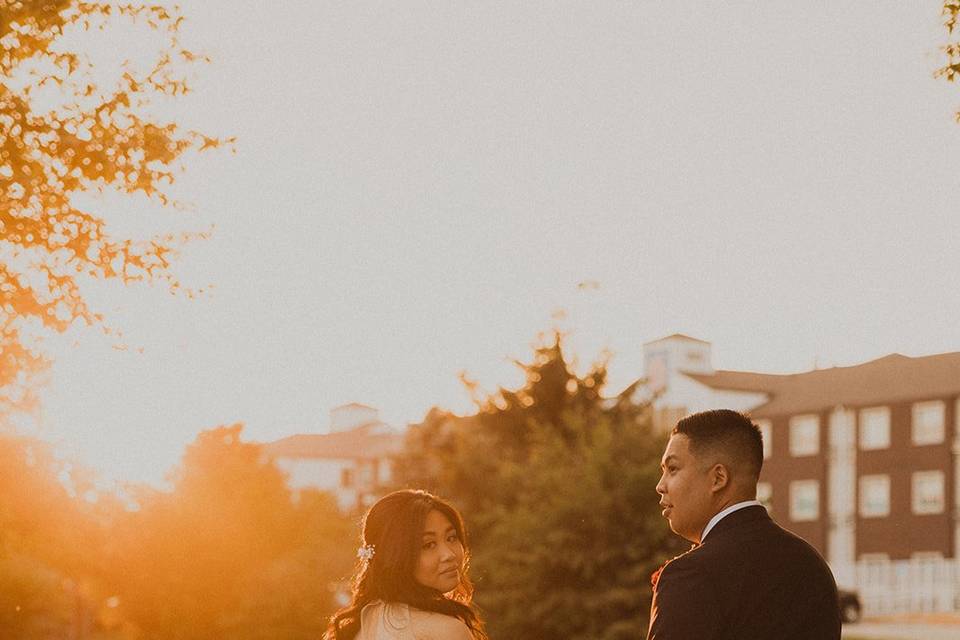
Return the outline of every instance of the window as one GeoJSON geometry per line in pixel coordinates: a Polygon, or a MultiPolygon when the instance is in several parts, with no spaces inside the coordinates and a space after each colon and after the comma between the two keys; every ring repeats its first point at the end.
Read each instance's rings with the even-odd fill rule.
{"type": "Polygon", "coordinates": [[[769,459],[772,453],[772,424],[770,420],[756,420],[754,421],[761,433],[763,445],[763,460],[769,459]]]}
{"type": "Polygon", "coordinates": [[[944,442],[945,414],[945,407],[942,401],[915,403],[912,408],[912,440],[914,445],[938,444],[944,442]]]}
{"type": "Polygon", "coordinates": [[[885,449],[890,447],[890,411],[888,407],[874,407],[861,410],[859,415],[860,431],[860,449],[865,450],[885,449]]]}
{"type": "Polygon", "coordinates": [[[353,476],[353,470],[350,468],[342,468],[340,475],[340,485],[343,487],[352,487],[354,479],[353,476]]]}
{"type": "Polygon", "coordinates": [[[772,484],[768,482],[757,482],[757,499],[768,511],[772,511],[772,484]]]}
{"type": "Polygon", "coordinates": [[[925,471],[912,473],[912,509],[914,514],[932,514],[943,513],[945,508],[945,482],[944,471],[925,471]]]}
{"type": "Polygon", "coordinates": [[[890,479],[888,475],[865,475],[860,478],[859,485],[859,512],[861,516],[867,518],[888,516],[890,512],[890,479]]]}
{"type": "Polygon", "coordinates": [[[379,461],[378,472],[378,483],[383,484],[389,484],[393,478],[393,465],[391,460],[387,459],[382,459],[379,461]]]}
{"type": "Polygon", "coordinates": [[[804,480],[790,482],[790,519],[796,522],[815,521],[819,515],[819,482],[815,480],[804,480]]]}
{"type": "Polygon", "coordinates": [[[796,416],[790,419],[790,449],[791,455],[798,457],[803,456],[811,456],[819,453],[819,418],[815,415],[805,415],[803,416],[796,416]]]}
{"type": "Polygon", "coordinates": [[[374,470],[371,462],[359,462],[357,470],[357,482],[358,486],[367,487],[372,486],[374,479],[374,470]]]}

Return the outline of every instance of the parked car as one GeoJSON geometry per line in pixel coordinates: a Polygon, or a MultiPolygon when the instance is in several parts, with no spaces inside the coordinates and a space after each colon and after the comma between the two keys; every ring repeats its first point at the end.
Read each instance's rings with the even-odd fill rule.
{"type": "Polygon", "coordinates": [[[856,591],[840,589],[838,590],[841,619],[843,623],[854,623],[860,620],[862,607],[859,595],[856,591]]]}

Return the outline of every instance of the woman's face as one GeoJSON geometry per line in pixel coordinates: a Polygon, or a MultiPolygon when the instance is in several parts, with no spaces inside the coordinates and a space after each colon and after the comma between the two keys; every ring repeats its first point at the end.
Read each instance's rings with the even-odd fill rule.
{"type": "Polygon", "coordinates": [[[427,515],[422,533],[421,546],[417,566],[414,572],[414,578],[420,584],[445,593],[453,590],[459,584],[464,554],[463,546],[452,523],[443,513],[437,510],[431,510],[427,515]]]}

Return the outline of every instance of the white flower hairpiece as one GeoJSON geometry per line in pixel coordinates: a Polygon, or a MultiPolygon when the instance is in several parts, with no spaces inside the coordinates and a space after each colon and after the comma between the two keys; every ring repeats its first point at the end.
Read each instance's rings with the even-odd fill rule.
{"type": "Polygon", "coordinates": [[[363,561],[368,562],[372,560],[375,554],[375,545],[364,545],[358,548],[357,557],[363,561]]]}

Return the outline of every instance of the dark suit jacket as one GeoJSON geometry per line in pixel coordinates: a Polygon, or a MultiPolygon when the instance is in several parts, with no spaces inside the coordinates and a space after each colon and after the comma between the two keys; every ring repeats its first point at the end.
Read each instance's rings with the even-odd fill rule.
{"type": "Polygon", "coordinates": [[[718,522],[701,545],[667,563],[655,581],[648,640],[839,640],[841,626],[836,584],[830,569],[815,549],[802,539],[778,526],[761,506],[751,506],[733,512],[718,522]]]}

